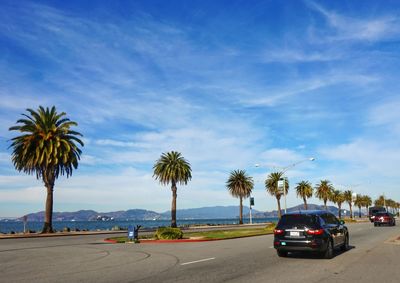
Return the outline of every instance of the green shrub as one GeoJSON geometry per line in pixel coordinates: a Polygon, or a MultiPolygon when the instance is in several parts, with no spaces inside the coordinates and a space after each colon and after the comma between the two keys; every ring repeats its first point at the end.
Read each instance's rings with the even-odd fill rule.
{"type": "Polygon", "coordinates": [[[183,235],[183,233],[179,228],[165,227],[160,227],[162,228],[158,228],[155,234],[155,238],[158,239],[182,239],[183,235]]]}

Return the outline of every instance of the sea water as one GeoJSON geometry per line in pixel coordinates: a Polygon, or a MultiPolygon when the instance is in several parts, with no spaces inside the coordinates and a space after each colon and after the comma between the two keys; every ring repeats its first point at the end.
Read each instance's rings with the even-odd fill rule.
{"type": "MultiPolygon", "coordinates": [[[[111,230],[115,227],[125,230],[130,226],[140,225],[144,228],[148,229],[166,226],[170,226],[171,222],[170,220],[133,220],[131,221],[53,221],[53,228],[57,231],[62,231],[65,227],[74,230],[78,229],[81,231],[85,230],[90,231],[96,231],[111,230]]],[[[233,218],[229,219],[203,219],[177,220],[177,225],[181,227],[200,225],[219,225],[238,224],[239,222],[238,218],[233,218]]],[[[23,222],[9,220],[7,221],[0,221],[0,233],[9,233],[13,232],[17,233],[25,231],[23,222]]],[[[26,225],[26,231],[31,230],[31,231],[40,232],[43,227],[43,222],[30,222],[28,221],[26,225]]],[[[277,222],[277,218],[256,218],[251,221],[254,223],[277,222]]],[[[249,219],[242,219],[245,224],[249,223],[249,219]]]]}

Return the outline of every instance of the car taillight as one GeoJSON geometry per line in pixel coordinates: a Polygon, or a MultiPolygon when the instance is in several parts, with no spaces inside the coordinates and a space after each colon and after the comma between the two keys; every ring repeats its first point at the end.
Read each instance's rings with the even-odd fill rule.
{"type": "Polygon", "coordinates": [[[274,234],[276,235],[280,235],[284,233],[284,230],[282,229],[274,229],[274,234]]]}
{"type": "Polygon", "coordinates": [[[309,229],[311,230],[307,230],[307,234],[312,235],[319,235],[323,234],[324,230],[323,229],[319,229],[313,230],[309,229]]]}

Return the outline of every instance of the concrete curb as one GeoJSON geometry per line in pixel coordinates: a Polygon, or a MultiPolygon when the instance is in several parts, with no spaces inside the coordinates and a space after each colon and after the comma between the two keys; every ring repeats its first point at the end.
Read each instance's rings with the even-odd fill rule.
{"type": "Polygon", "coordinates": [[[56,237],[75,236],[92,235],[113,234],[125,234],[128,232],[123,230],[122,230],[120,231],[95,231],[75,232],[67,232],[55,233],[41,234],[37,233],[27,234],[22,234],[0,235],[0,240],[3,239],[12,239],[29,238],[33,238],[52,237],[56,237]]]}

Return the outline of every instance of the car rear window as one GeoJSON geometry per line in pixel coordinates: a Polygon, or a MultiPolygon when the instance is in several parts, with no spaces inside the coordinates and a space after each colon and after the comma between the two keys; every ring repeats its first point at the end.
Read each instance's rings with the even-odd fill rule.
{"type": "Polygon", "coordinates": [[[288,215],[283,215],[281,219],[280,220],[278,225],[285,226],[305,226],[310,227],[315,226],[318,224],[318,220],[316,216],[315,215],[295,214],[292,214],[288,215]]]}
{"type": "Polygon", "coordinates": [[[389,214],[387,213],[377,213],[376,215],[377,217],[384,216],[389,216],[389,214]]]}

